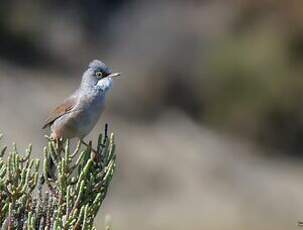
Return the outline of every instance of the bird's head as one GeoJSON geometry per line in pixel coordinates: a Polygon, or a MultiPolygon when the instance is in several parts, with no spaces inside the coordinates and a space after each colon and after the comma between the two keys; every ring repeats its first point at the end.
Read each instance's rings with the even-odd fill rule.
{"type": "Polygon", "coordinates": [[[112,73],[112,70],[108,67],[102,62],[98,60],[94,60],[89,64],[88,68],[83,75],[83,77],[81,85],[85,87],[97,87],[101,89],[102,91],[106,91],[110,89],[112,84],[113,78],[119,77],[121,73],[112,73]]]}

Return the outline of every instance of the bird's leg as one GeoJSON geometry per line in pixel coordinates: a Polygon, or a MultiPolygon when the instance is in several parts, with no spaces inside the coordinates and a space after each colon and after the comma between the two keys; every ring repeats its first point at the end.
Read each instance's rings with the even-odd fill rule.
{"type": "Polygon", "coordinates": [[[85,146],[90,148],[93,153],[92,158],[93,158],[95,162],[100,162],[100,156],[97,151],[93,148],[92,147],[92,146],[88,144],[82,139],[80,139],[81,143],[85,145],[85,146]]]}
{"type": "Polygon", "coordinates": [[[93,147],[88,144],[82,139],[80,139],[81,143],[85,145],[86,147],[90,147],[92,151],[96,154],[98,154],[98,152],[93,148],[91,148],[93,147]]]}

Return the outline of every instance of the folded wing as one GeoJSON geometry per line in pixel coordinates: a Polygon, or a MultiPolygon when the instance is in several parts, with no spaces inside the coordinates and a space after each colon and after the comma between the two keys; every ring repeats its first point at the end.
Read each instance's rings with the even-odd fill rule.
{"type": "Polygon", "coordinates": [[[62,116],[68,113],[72,112],[75,107],[76,103],[77,102],[76,97],[71,97],[67,99],[62,104],[57,107],[51,112],[49,117],[48,118],[45,122],[44,126],[42,127],[43,129],[47,128],[47,127],[52,125],[55,121],[56,120],[62,116]]]}

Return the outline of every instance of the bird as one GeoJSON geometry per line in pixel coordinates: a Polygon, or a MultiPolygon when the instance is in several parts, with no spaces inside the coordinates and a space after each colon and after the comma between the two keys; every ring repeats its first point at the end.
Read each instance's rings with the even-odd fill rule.
{"type": "Polygon", "coordinates": [[[108,94],[112,88],[114,78],[119,77],[122,73],[113,73],[111,69],[100,60],[95,59],[89,63],[87,70],[83,73],[80,85],[78,89],[63,101],[63,103],[56,107],[50,114],[43,126],[43,129],[50,127],[51,133],[50,138],[54,140],[66,139],[79,138],[81,142],[87,145],[83,140],[85,136],[87,136],[96,124],[105,107],[106,99],[108,94]]]}

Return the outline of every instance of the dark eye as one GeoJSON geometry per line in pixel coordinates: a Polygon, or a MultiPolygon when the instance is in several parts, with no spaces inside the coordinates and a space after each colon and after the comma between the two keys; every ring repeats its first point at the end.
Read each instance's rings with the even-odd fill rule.
{"type": "Polygon", "coordinates": [[[102,78],[103,75],[102,72],[98,71],[97,73],[96,71],[96,75],[98,78],[102,78]]]}

